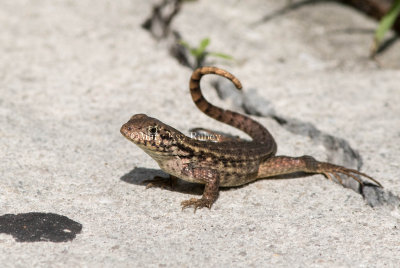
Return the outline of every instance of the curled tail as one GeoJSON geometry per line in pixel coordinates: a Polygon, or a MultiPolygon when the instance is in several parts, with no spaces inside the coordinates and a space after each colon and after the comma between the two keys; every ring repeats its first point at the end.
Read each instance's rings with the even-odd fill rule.
{"type": "Polygon", "coordinates": [[[202,94],[200,86],[200,81],[203,75],[210,74],[215,74],[226,78],[232,81],[235,86],[239,89],[243,88],[240,82],[235,76],[224,70],[214,67],[200,67],[193,72],[190,81],[190,90],[193,101],[200,110],[207,115],[221,122],[225,123],[241,130],[250,136],[255,141],[269,146],[269,150],[275,154],[277,146],[272,136],[266,128],[249,117],[243,115],[232,111],[222,109],[213,105],[206,100],[202,94]]]}

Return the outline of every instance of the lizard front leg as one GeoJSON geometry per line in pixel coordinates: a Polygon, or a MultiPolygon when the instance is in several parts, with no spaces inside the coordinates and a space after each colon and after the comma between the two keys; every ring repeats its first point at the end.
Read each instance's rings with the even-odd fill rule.
{"type": "Polygon", "coordinates": [[[194,198],[187,200],[181,202],[182,210],[193,205],[194,209],[194,213],[199,208],[207,207],[209,210],[218,197],[220,180],[217,172],[214,170],[206,168],[195,168],[191,169],[189,166],[183,169],[183,173],[189,174],[197,180],[205,183],[204,193],[200,199],[194,198]]]}
{"type": "Polygon", "coordinates": [[[366,174],[353,169],[351,169],[340,166],[325,162],[320,162],[316,160],[310,156],[292,157],[284,156],[276,156],[269,158],[260,164],[258,173],[257,178],[263,178],[299,172],[322,174],[326,176],[328,179],[333,180],[332,176],[336,178],[341,184],[343,184],[342,180],[338,174],[343,174],[349,176],[361,184],[359,185],[364,185],[363,181],[355,175],[359,175],[364,177],[374,182],[380,187],[383,187],[378,181],[366,174]]]}

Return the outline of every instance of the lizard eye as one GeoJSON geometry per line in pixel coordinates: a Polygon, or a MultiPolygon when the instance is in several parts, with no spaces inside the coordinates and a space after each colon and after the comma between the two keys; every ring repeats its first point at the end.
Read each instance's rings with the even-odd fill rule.
{"type": "Polygon", "coordinates": [[[156,136],[158,131],[157,126],[150,126],[148,129],[148,131],[151,137],[154,138],[155,138],[155,134],[156,136]]]}

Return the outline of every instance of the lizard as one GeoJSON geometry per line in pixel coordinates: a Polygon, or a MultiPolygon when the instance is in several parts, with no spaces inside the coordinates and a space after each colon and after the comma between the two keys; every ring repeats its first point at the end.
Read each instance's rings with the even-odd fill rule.
{"type": "MultiPolygon", "coordinates": [[[[200,86],[200,81],[203,76],[209,74],[215,74],[229,79],[240,90],[242,86],[239,80],[229,72],[216,67],[200,67],[192,72],[189,86],[192,99],[199,110],[212,118],[236,128],[244,132],[251,137],[251,141],[226,136],[216,140],[201,140],[189,137],[172,127],[156,119],[143,114],[133,115],[127,123],[123,124],[120,130],[121,134],[139,147],[157,162],[160,168],[170,175],[170,180],[178,178],[188,182],[204,184],[204,191],[201,198],[193,198],[181,202],[182,210],[188,207],[194,207],[194,210],[205,207],[210,208],[218,197],[220,187],[230,187],[244,185],[259,179],[301,172],[315,174],[322,174],[330,180],[336,178],[339,183],[343,184],[339,174],[346,175],[357,181],[361,186],[365,184],[357,175],[370,180],[380,187],[383,187],[379,182],[370,176],[357,170],[348,168],[330,163],[317,161],[314,157],[306,155],[295,157],[280,155],[276,155],[277,145],[272,135],[263,125],[251,118],[236,112],[217,107],[207,101],[203,95],[200,86]]],[[[160,177],[156,177],[148,183],[149,187],[159,184],[161,187],[160,177]]]]}

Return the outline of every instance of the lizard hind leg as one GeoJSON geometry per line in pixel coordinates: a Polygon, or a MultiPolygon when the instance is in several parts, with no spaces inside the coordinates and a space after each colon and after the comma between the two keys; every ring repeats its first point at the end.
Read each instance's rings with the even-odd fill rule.
{"type": "Polygon", "coordinates": [[[383,187],[379,182],[370,176],[366,174],[356,170],[347,168],[337,165],[332,164],[327,162],[320,162],[316,160],[310,156],[292,157],[284,156],[277,156],[266,159],[263,163],[260,164],[259,171],[257,177],[259,178],[263,178],[299,172],[322,174],[328,178],[328,179],[332,180],[332,176],[337,179],[343,186],[343,182],[339,175],[342,174],[350,177],[355,180],[362,185],[364,185],[364,183],[357,175],[361,176],[375,183],[380,187],[383,187]]]}

